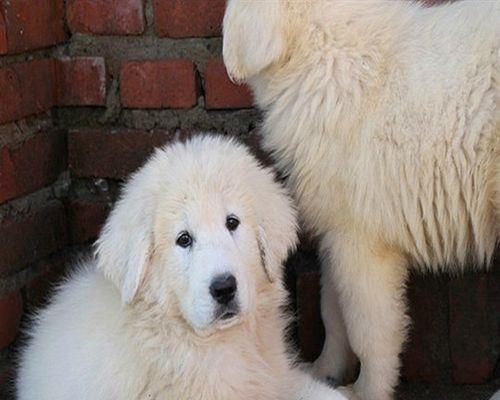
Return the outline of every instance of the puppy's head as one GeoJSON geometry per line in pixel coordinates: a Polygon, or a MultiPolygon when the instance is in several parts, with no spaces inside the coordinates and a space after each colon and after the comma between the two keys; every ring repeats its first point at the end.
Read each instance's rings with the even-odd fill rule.
{"type": "Polygon", "coordinates": [[[166,318],[171,317],[181,318],[197,332],[206,332],[229,326],[253,313],[259,300],[257,294],[263,286],[279,283],[284,260],[296,241],[296,217],[288,196],[280,185],[275,182],[271,171],[260,166],[244,147],[230,140],[209,136],[201,136],[184,143],[177,143],[157,151],[150,161],[133,176],[125,187],[121,198],[112,212],[97,243],[98,265],[104,273],[120,290],[124,302],[131,303],[138,297],[161,308],[166,318]]]}

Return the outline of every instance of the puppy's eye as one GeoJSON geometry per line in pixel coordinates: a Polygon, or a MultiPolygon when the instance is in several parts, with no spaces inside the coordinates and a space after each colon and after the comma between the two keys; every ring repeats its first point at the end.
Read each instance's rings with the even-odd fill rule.
{"type": "Polygon", "coordinates": [[[226,220],[226,226],[229,231],[235,231],[238,227],[240,223],[240,222],[236,217],[231,215],[232,216],[228,216],[226,220]]]}
{"type": "Polygon", "coordinates": [[[186,232],[184,232],[180,234],[181,235],[177,238],[176,243],[177,245],[183,248],[186,248],[191,246],[193,241],[192,237],[186,232]]]}

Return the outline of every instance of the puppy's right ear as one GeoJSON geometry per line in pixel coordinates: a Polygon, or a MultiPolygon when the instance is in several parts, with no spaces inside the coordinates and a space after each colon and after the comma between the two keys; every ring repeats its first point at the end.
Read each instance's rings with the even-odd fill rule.
{"type": "Polygon", "coordinates": [[[153,201],[153,195],[144,183],[147,178],[143,171],[139,171],[128,183],[124,188],[122,196],[113,209],[96,243],[97,266],[109,280],[115,284],[120,291],[124,303],[129,303],[135,298],[151,258],[153,247],[153,235],[152,230],[154,206],[153,201]]]}
{"type": "Polygon", "coordinates": [[[260,215],[258,230],[258,244],[260,255],[262,265],[268,278],[271,283],[281,279],[283,275],[284,264],[291,251],[295,250],[298,239],[297,236],[297,218],[296,211],[292,204],[292,200],[281,185],[273,180],[272,174],[269,172],[267,181],[260,181],[256,191],[260,195],[256,202],[257,206],[257,214],[260,215]]]}
{"type": "Polygon", "coordinates": [[[223,26],[223,52],[224,60],[229,76],[236,81],[242,81],[255,75],[280,59],[285,50],[284,17],[285,19],[283,0],[228,0],[223,26]]]}

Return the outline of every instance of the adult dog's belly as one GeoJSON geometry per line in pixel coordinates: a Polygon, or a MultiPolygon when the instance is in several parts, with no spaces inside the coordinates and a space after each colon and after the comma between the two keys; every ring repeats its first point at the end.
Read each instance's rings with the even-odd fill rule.
{"type": "Polygon", "coordinates": [[[362,240],[368,240],[389,247],[405,256],[411,264],[421,268],[444,269],[473,264],[482,265],[489,261],[495,249],[498,232],[498,223],[493,204],[495,171],[500,161],[498,157],[499,131],[490,130],[478,136],[478,141],[471,146],[472,152],[467,152],[460,143],[431,143],[426,150],[421,144],[417,152],[413,146],[397,146],[393,143],[375,138],[367,146],[349,154],[332,144],[326,147],[329,151],[319,151],[313,140],[305,140],[300,144],[306,148],[295,152],[299,157],[290,158],[286,165],[281,158],[281,165],[288,174],[288,184],[294,194],[307,227],[319,235],[327,233],[357,235],[362,240]]]}
{"type": "MultiPolygon", "coordinates": [[[[306,69],[301,79],[289,81],[272,103],[263,104],[267,110],[264,128],[264,147],[273,152],[279,169],[287,175],[289,186],[298,202],[302,218],[308,228],[317,234],[331,233],[363,236],[400,252],[414,265],[435,269],[473,263],[484,264],[492,257],[498,236],[498,217],[495,213],[494,202],[498,202],[498,166],[500,162],[500,127],[498,82],[490,73],[496,73],[489,55],[483,60],[472,62],[467,71],[478,79],[466,79],[468,74],[446,75],[444,65],[440,74],[424,73],[416,65],[393,66],[384,83],[364,87],[356,103],[332,83],[326,84],[322,74],[313,74],[314,70],[306,69]],[[310,92],[300,90],[304,81],[315,84],[310,92]],[[326,100],[339,95],[336,102],[326,100]]],[[[257,97],[267,86],[255,86],[257,97]]],[[[310,68],[321,68],[321,63],[310,68]]]]}
{"type": "Polygon", "coordinates": [[[403,253],[414,265],[432,269],[444,269],[471,264],[483,265],[489,262],[495,249],[498,227],[492,200],[493,196],[493,170],[495,162],[491,151],[481,151],[469,156],[459,149],[443,146],[423,155],[402,151],[382,156],[372,164],[371,173],[366,175],[351,187],[353,195],[354,214],[362,216],[359,222],[380,239],[403,253]]]}

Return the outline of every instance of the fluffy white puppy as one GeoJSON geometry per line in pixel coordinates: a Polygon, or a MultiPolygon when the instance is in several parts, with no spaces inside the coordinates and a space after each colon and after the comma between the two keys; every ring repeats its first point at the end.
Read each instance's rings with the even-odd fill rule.
{"type": "Polygon", "coordinates": [[[97,243],[97,255],[62,285],[51,304],[37,316],[21,358],[17,387],[19,400],[104,400],[143,399],[228,400],[239,399],[270,400],[311,399],[340,400],[346,398],[297,369],[292,368],[283,337],[286,322],[281,309],[286,297],[281,278],[283,261],[296,242],[295,213],[283,188],[274,181],[272,171],[261,166],[242,145],[221,138],[206,136],[169,146],[157,151],[148,163],[132,176],[110,216],[97,243]]]}
{"type": "Polygon", "coordinates": [[[363,400],[388,400],[398,379],[399,356],[407,331],[405,288],[409,264],[423,270],[461,270],[466,264],[489,265],[500,233],[500,1],[464,1],[428,8],[412,1],[352,0],[229,0],[224,21],[224,58],[229,74],[236,80],[249,82],[254,92],[256,103],[264,111],[263,142],[265,149],[273,152],[279,168],[289,176],[288,183],[299,203],[299,209],[308,227],[320,236],[323,262],[322,313],[327,332],[324,350],[315,365],[316,373],[343,381],[352,377],[357,362],[351,348],[361,361],[361,371],[354,390],[363,400]]]}

